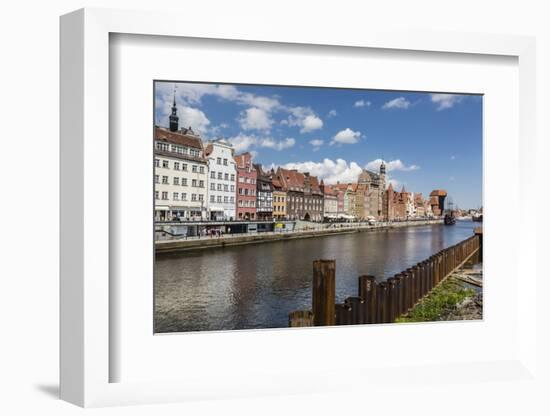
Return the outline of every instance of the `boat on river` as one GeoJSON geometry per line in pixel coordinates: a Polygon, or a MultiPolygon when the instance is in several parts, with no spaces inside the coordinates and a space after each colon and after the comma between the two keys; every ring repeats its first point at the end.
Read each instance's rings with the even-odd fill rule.
{"type": "Polygon", "coordinates": [[[450,213],[445,214],[444,220],[444,224],[447,225],[453,225],[456,223],[456,219],[452,212],[450,213]]]}

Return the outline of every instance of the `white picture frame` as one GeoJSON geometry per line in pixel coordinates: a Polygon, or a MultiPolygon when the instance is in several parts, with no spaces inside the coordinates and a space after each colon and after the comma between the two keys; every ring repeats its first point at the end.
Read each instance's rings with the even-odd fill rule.
{"type": "MultiPolygon", "coordinates": [[[[214,25],[205,26],[197,19],[187,19],[176,14],[90,9],[83,9],[61,17],[61,298],[61,398],[82,407],[182,401],[201,398],[254,396],[263,394],[306,393],[365,387],[376,388],[375,380],[403,379],[405,383],[429,383],[448,379],[449,374],[464,380],[476,373],[473,382],[503,379],[522,381],[536,378],[536,321],[528,318],[536,315],[533,289],[537,278],[535,251],[522,248],[520,241],[536,241],[536,217],[526,214],[529,206],[534,204],[535,184],[529,180],[528,168],[532,166],[536,150],[535,121],[535,43],[533,38],[503,35],[385,31],[373,28],[362,31],[360,36],[350,31],[336,30],[329,33],[315,25],[306,32],[290,27],[284,30],[275,22],[235,31],[235,24],[221,19],[214,25]],[[276,42],[281,44],[330,45],[334,47],[433,52],[439,54],[493,55],[512,57],[518,60],[519,75],[518,132],[518,188],[511,191],[518,199],[517,255],[516,264],[521,264],[526,287],[518,287],[514,316],[518,322],[517,345],[507,357],[499,357],[499,361],[420,363],[414,370],[416,376],[409,380],[410,369],[362,368],[351,378],[345,366],[318,369],[327,379],[319,382],[318,373],[280,371],[255,380],[235,379],[233,375],[222,374],[216,379],[195,376],[174,381],[112,382],[111,365],[122,358],[111,347],[110,310],[114,309],[110,276],[114,264],[109,252],[111,219],[110,194],[109,117],[110,83],[109,68],[110,34],[117,34],[215,39],[256,42],[276,42]]],[[[322,329],[321,336],[338,336],[330,329],[322,329]]],[[[264,334],[250,335],[258,337],[277,336],[264,334]]],[[[403,326],[403,331],[411,331],[411,326],[403,326]]],[[[220,334],[209,334],[210,339],[220,334]]]]}

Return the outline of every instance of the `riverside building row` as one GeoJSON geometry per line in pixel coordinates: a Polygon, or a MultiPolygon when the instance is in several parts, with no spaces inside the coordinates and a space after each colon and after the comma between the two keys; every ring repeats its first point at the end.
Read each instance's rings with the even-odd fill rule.
{"type": "Polygon", "coordinates": [[[290,220],[318,221],[342,219],[347,220],[396,220],[417,217],[440,216],[446,192],[442,190],[433,191],[428,200],[424,200],[421,194],[414,194],[403,189],[399,192],[394,191],[391,184],[386,188],[385,164],[381,164],[378,173],[363,170],[355,183],[328,185],[309,173],[280,168],[265,172],[260,164],[254,164],[250,152],[236,156],[232,144],[223,139],[210,141],[204,145],[202,139],[190,128],[179,128],[176,106],[174,101],[169,128],[154,126],[154,175],[155,221],[179,221],[290,220]]]}

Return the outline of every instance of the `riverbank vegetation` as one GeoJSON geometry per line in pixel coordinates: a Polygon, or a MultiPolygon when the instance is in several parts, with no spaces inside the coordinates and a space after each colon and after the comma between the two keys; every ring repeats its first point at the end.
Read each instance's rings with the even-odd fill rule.
{"type": "Polygon", "coordinates": [[[442,283],[416,305],[407,315],[397,318],[396,322],[422,322],[444,320],[443,318],[452,314],[456,307],[468,298],[474,297],[476,293],[474,289],[467,287],[457,279],[450,277],[442,283]]]}

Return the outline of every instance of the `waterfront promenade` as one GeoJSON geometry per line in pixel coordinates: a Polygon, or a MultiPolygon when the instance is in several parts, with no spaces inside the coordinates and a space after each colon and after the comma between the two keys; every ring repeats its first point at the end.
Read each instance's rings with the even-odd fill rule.
{"type": "Polygon", "coordinates": [[[379,222],[374,224],[364,223],[310,223],[302,222],[296,226],[294,230],[290,231],[276,231],[234,234],[216,234],[205,236],[181,237],[162,240],[156,240],[155,245],[156,253],[165,253],[212,248],[250,244],[256,244],[277,241],[319,237],[331,235],[373,231],[395,228],[441,224],[443,221],[439,219],[429,219],[425,220],[417,220],[393,222],[379,222]]]}

